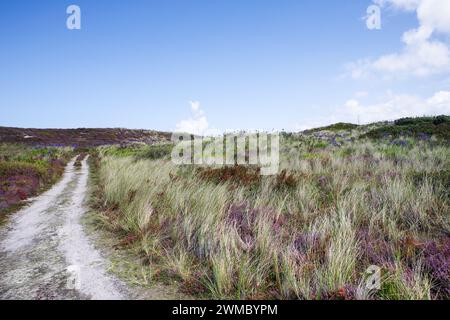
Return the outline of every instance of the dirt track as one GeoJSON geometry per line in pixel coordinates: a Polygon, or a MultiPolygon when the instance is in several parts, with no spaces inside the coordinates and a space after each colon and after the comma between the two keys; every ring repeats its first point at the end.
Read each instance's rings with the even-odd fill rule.
{"type": "Polygon", "coordinates": [[[48,191],[37,198],[32,200],[30,206],[13,215],[11,221],[0,232],[0,299],[127,299],[130,295],[126,285],[106,272],[108,263],[94,247],[90,238],[85,234],[81,222],[81,217],[85,212],[83,203],[85,198],[89,171],[87,159],[83,159],[81,169],[75,169],[73,160],[69,163],[61,181],[48,191]]]}

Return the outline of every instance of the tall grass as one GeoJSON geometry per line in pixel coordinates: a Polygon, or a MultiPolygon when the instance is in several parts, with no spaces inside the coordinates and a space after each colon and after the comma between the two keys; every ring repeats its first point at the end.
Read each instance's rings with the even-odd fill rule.
{"type": "Polygon", "coordinates": [[[407,147],[397,147],[381,143],[363,141],[339,148],[291,142],[284,144],[281,167],[285,171],[278,176],[262,177],[255,188],[254,179],[243,179],[242,175],[252,171],[239,171],[239,179],[233,180],[233,171],[227,171],[227,180],[216,172],[204,173],[214,168],[177,167],[166,159],[146,159],[142,157],[118,157],[108,149],[102,150],[99,170],[105,216],[116,231],[144,257],[150,268],[156,269],[155,278],[177,278],[181,280],[181,289],[204,297],[248,299],[270,298],[289,299],[354,299],[358,298],[413,299],[448,298],[449,288],[442,279],[448,272],[440,261],[448,261],[449,200],[448,191],[449,150],[447,146],[413,143],[407,147]],[[372,292],[363,291],[364,272],[372,264],[383,269],[382,289],[372,292]]]}

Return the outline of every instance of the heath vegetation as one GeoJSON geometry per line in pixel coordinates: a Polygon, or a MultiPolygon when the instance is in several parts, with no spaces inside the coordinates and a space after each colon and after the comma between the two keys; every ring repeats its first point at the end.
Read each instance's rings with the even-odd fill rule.
{"type": "Polygon", "coordinates": [[[175,166],[170,160],[168,145],[152,147],[100,147],[96,158],[99,192],[96,201],[103,223],[118,235],[120,245],[136,252],[154,280],[166,281],[177,280],[182,291],[202,298],[242,299],[448,299],[450,295],[449,269],[450,247],[449,221],[450,151],[448,141],[448,117],[402,120],[395,123],[360,126],[342,124],[298,134],[282,134],[279,174],[272,176],[261,176],[257,166],[200,167],[196,166],[175,166]],[[378,291],[366,287],[366,269],[373,265],[381,268],[381,286],[378,291]],[[427,128],[422,134],[416,130],[427,128]]]}
{"type": "Polygon", "coordinates": [[[66,162],[72,155],[72,148],[42,147],[34,147],[17,144],[0,144],[0,219],[2,219],[4,214],[17,208],[27,198],[36,194],[52,185],[63,173],[66,162]]]}

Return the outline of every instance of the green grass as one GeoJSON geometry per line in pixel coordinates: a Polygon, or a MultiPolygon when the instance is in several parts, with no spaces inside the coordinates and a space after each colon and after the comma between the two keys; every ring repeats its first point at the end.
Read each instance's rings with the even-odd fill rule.
{"type": "Polygon", "coordinates": [[[141,159],[148,159],[153,160],[165,158],[168,158],[171,154],[173,146],[172,144],[161,144],[163,145],[159,145],[149,146],[139,154],[138,153],[138,158],[141,159]]]}

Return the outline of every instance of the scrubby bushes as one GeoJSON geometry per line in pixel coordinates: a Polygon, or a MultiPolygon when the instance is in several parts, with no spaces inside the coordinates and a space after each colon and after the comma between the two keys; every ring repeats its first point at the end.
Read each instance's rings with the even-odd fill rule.
{"type": "Polygon", "coordinates": [[[407,118],[403,118],[395,121],[394,124],[397,126],[420,125],[423,124],[428,124],[433,123],[431,124],[437,125],[446,123],[450,123],[450,118],[449,116],[441,115],[442,116],[431,117],[427,117],[407,118]]]}
{"type": "Polygon", "coordinates": [[[450,117],[442,115],[443,116],[431,117],[409,118],[400,119],[394,122],[394,124],[382,126],[372,130],[362,137],[376,139],[406,137],[412,137],[424,140],[428,140],[432,137],[445,140],[446,142],[450,141],[450,117]]]}

